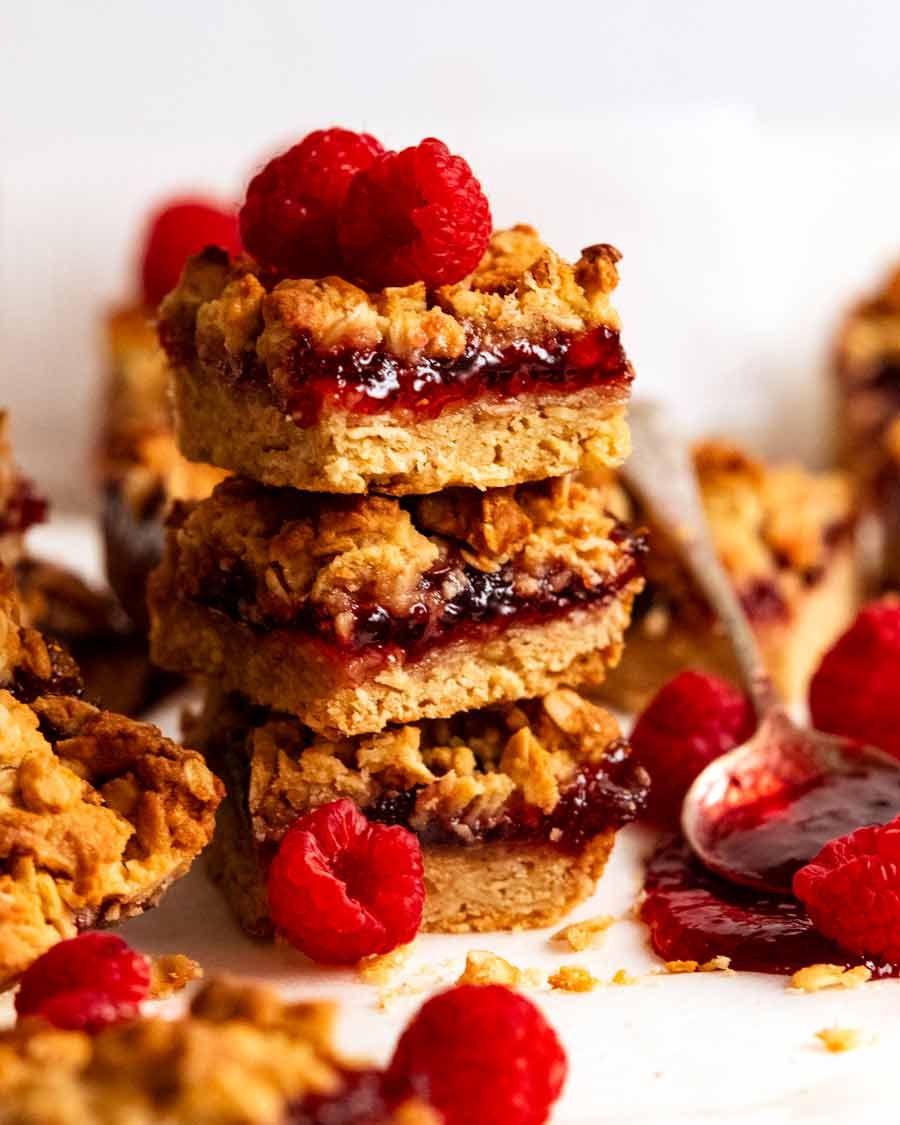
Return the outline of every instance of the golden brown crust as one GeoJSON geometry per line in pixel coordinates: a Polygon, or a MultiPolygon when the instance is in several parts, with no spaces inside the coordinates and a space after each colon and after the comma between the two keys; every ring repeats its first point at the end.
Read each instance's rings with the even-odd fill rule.
{"type": "Polygon", "coordinates": [[[154,904],[167,885],[184,872],[211,836],[222,787],[197,753],[179,748],[154,728],[99,709],[71,695],[57,694],[61,683],[58,659],[36,631],[21,628],[10,575],[0,572],[0,707],[0,756],[5,783],[0,794],[0,987],[7,986],[46,948],[85,925],[126,917],[154,904]]]}
{"type": "Polygon", "coordinates": [[[334,493],[361,493],[371,490],[397,495],[430,493],[452,486],[467,485],[485,489],[561,475],[585,465],[618,466],[629,453],[629,436],[626,422],[627,386],[605,385],[561,393],[523,393],[513,402],[470,402],[433,418],[408,422],[388,413],[361,416],[334,408],[306,426],[297,427],[266,386],[210,378],[194,366],[179,367],[175,388],[179,447],[188,458],[218,465],[267,484],[334,493]]]}

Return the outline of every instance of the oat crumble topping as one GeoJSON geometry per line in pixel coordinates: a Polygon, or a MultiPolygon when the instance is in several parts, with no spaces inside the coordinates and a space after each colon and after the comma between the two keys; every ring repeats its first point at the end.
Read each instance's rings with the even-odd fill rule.
{"type": "Polygon", "coordinates": [[[308,341],[317,349],[384,350],[402,360],[459,358],[473,341],[480,347],[499,346],[524,336],[535,340],[556,332],[576,333],[598,325],[620,326],[609,296],[618,283],[618,251],[605,244],[587,247],[573,267],[544,244],[533,229],[523,225],[494,233],[480,266],[464,281],[429,292],[421,283],[369,293],[339,277],[282,280],[273,285],[246,258],[231,262],[220,252],[208,252],[189,260],[178,288],[160,306],[164,340],[176,352],[196,352],[201,361],[236,370],[249,361],[264,365],[276,388],[288,382],[296,341],[308,341]]]}

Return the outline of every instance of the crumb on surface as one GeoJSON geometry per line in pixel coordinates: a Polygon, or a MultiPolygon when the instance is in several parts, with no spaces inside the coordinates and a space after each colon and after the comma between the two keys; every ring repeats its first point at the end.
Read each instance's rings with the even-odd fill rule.
{"type": "Polygon", "coordinates": [[[695,960],[673,960],[666,961],[664,967],[667,972],[673,974],[679,974],[694,973],[700,970],[700,963],[695,960]]]}
{"type": "Polygon", "coordinates": [[[639,983],[639,978],[631,974],[624,968],[619,968],[613,975],[610,983],[614,985],[623,986],[633,985],[639,983]]]}
{"type": "Polygon", "coordinates": [[[395,949],[384,955],[368,957],[361,960],[357,966],[357,976],[363,983],[377,985],[385,985],[396,971],[408,960],[415,942],[410,942],[395,949]]]}
{"type": "Polygon", "coordinates": [[[567,925],[552,936],[553,942],[565,942],[573,951],[580,952],[598,945],[603,935],[616,921],[615,917],[608,915],[600,915],[567,925]]]}
{"type": "Polygon", "coordinates": [[[600,983],[585,967],[576,965],[563,965],[547,978],[551,989],[572,992],[589,992],[596,988],[600,983]]]}
{"type": "Polygon", "coordinates": [[[868,968],[862,965],[849,969],[839,965],[823,963],[808,966],[795,972],[790,978],[789,987],[795,990],[811,993],[832,987],[855,988],[869,980],[872,974],[868,968]]]}
{"type": "Polygon", "coordinates": [[[731,959],[726,956],[720,955],[711,958],[699,966],[699,972],[722,972],[733,973],[730,967],[731,959]]]}
{"type": "Polygon", "coordinates": [[[831,1027],[819,1030],[815,1034],[829,1053],[840,1053],[852,1050],[862,1045],[863,1037],[859,1029],[831,1027]]]}
{"type": "Polygon", "coordinates": [[[162,955],[151,960],[151,972],[150,993],[151,999],[164,999],[183,989],[188,983],[203,978],[203,970],[199,963],[183,954],[178,953],[162,955]]]}
{"type": "Polygon", "coordinates": [[[514,988],[522,983],[522,971],[503,958],[488,951],[470,951],[467,955],[465,967],[456,984],[484,985],[499,984],[514,988]]]}

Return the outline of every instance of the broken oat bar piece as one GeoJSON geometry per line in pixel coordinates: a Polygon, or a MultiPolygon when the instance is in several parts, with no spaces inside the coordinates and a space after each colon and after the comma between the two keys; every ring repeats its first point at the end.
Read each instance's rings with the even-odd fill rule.
{"type": "Polygon", "coordinates": [[[100,481],[103,489],[103,531],[107,574],[111,586],[135,623],[147,628],[146,583],[149,573],[158,562],[162,549],[165,517],[174,499],[203,498],[225,474],[203,464],[192,464],[179,454],[175,441],[169,390],[169,368],[158,340],[153,310],[141,304],[123,306],[110,314],[105,325],[107,373],[98,456],[100,481]]]}
{"type": "Polygon", "coordinates": [[[609,301],[617,282],[618,251],[604,244],[587,248],[573,267],[550,249],[529,226],[495,232],[479,267],[461,282],[428,291],[423,283],[368,292],[339,277],[278,280],[244,260],[213,249],[189,260],[180,283],[161,306],[160,336],[173,368],[179,447],[190,460],[206,461],[268,484],[332,493],[422,494],[464,485],[485,489],[562,475],[585,461],[616,466],[628,454],[626,407],[633,374],[619,340],[619,320],[609,301]]]}
{"type": "Polygon", "coordinates": [[[211,684],[204,711],[188,735],[227,780],[229,793],[211,853],[212,867],[244,928],[260,936],[272,934],[264,885],[267,866],[287,830],[306,812],[335,800],[349,797],[371,821],[401,825],[416,834],[422,844],[426,893],[423,927],[447,933],[551,925],[593,892],[613,846],[616,830],[643,811],[649,786],[646,772],[629,760],[630,750],[612,716],[568,689],[557,689],[543,698],[396,727],[372,735],[330,740],[316,734],[295,719],[257,708],[211,684]]]}
{"type": "Polygon", "coordinates": [[[152,1121],[176,1125],[300,1125],[339,1118],[316,1115],[345,1104],[360,1114],[352,1119],[376,1125],[438,1125],[440,1117],[415,1098],[390,1107],[383,1099],[380,1072],[357,1068],[339,1057],[333,1045],[334,1009],[323,1003],[286,1004],[269,990],[220,979],[209,983],[196,995],[187,1014],[174,1020],[150,1016],[108,1027],[93,1036],[83,1031],[58,1030],[38,1019],[30,1019],[0,1034],[0,1125],[149,1125],[152,1121]]]}
{"type": "Polygon", "coordinates": [[[560,684],[597,683],[619,655],[632,600],[641,586],[638,563],[642,542],[603,510],[603,495],[565,478],[483,493],[470,489],[412,498],[327,496],[272,488],[234,477],[220,484],[208,500],[179,507],[171,518],[164,560],[149,582],[152,658],[165,669],[222,678],[227,689],[297,716],[322,733],[359,734],[383,729],[389,723],[448,716],[461,710],[539,694],[560,684]]]}
{"type": "MultiPolygon", "coordinates": [[[[743,604],[779,694],[786,700],[801,699],[822,655],[854,618],[861,594],[855,543],[855,506],[849,481],[840,473],[813,473],[793,464],[764,465],[727,441],[711,440],[696,445],[694,457],[703,502],[717,550],[743,604]]],[[[602,697],[630,710],[641,710],[662,685],[687,666],[739,681],[731,645],[680,562],[672,545],[650,525],[650,550],[646,562],[647,587],[636,603],[624,657],[600,690],[602,697]]],[[[607,503],[623,512],[621,495],[607,503]]]]}
{"type": "Polygon", "coordinates": [[[185,873],[211,836],[222,787],[197,753],[173,744],[155,728],[97,708],[79,698],[81,683],[76,664],[62,648],[21,624],[12,572],[0,569],[0,763],[5,780],[0,799],[0,988],[9,986],[34,959],[55,942],[91,926],[118,920],[153,906],[170,883],[185,873]]]}
{"type": "Polygon", "coordinates": [[[888,588],[900,587],[900,266],[887,276],[879,289],[856,304],[843,319],[833,349],[833,374],[838,396],[837,422],[841,463],[857,484],[863,507],[877,533],[876,580],[888,588]]]}

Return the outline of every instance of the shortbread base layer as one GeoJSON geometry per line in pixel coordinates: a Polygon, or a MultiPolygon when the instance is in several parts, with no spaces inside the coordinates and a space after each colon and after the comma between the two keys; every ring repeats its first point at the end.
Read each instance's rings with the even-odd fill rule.
{"type": "Polygon", "coordinates": [[[544,694],[559,686],[597,685],[619,660],[633,600],[643,581],[636,578],[606,602],[589,608],[577,608],[545,623],[510,624],[497,633],[438,646],[413,663],[385,663],[368,679],[350,681],[345,667],[313,637],[287,628],[258,632],[220,612],[172,595],[165,563],[151,578],[151,657],[159,666],[188,675],[200,674],[220,680],[224,689],[297,717],[314,730],[327,735],[354,735],[380,731],[388,724],[447,717],[461,711],[544,694]]]}
{"type": "MultiPolygon", "coordinates": [[[[615,833],[611,830],[593,838],[574,854],[547,843],[501,842],[467,845],[424,845],[423,852],[426,895],[422,930],[445,933],[483,932],[551,926],[593,893],[613,848],[615,833]]],[[[265,876],[253,843],[229,797],[220,811],[216,833],[208,854],[210,872],[221,887],[241,927],[257,938],[271,938],[274,932],[266,901],[265,876]]]]}
{"type": "MultiPolygon", "coordinates": [[[[825,652],[853,620],[861,599],[859,572],[853,546],[847,545],[832,556],[826,575],[794,603],[787,619],[755,623],[754,632],[778,694],[787,702],[805,700],[809,681],[825,652]]],[[[741,681],[729,641],[715,621],[704,629],[683,623],[673,611],[651,602],[650,609],[635,621],[627,635],[624,657],[594,695],[601,701],[631,712],[642,710],[662,685],[686,667],[741,681]]]]}
{"type": "Polygon", "coordinates": [[[299,426],[287,416],[264,385],[231,382],[196,365],[175,370],[176,435],[182,453],[191,460],[207,462],[267,484],[321,492],[357,494],[372,490],[395,495],[432,493],[454,485],[488,489],[564,475],[585,463],[613,467],[622,463],[630,449],[626,415],[628,385],[592,388],[569,393],[527,394],[510,399],[488,398],[445,411],[436,418],[409,421],[390,413],[366,415],[328,409],[311,426],[299,426]]]}

